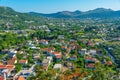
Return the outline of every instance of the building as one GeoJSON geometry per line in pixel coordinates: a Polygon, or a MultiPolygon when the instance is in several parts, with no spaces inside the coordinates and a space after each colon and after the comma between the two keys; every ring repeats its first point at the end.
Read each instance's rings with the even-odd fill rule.
{"type": "Polygon", "coordinates": [[[49,59],[51,62],[53,60],[52,56],[48,56],[47,59],[49,59]]]}
{"type": "Polygon", "coordinates": [[[16,60],[10,59],[12,60],[8,60],[7,63],[9,65],[13,65],[17,63],[17,60],[16,60]]]}
{"type": "Polygon", "coordinates": [[[54,67],[54,69],[60,69],[61,71],[62,67],[62,64],[55,64],[54,67]]]}
{"type": "Polygon", "coordinates": [[[90,51],[89,49],[89,53],[94,56],[95,54],[96,56],[97,52],[95,49],[91,49],[90,51]]]}
{"type": "Polygon", "coordinates": [[[42,65],[45,66],[49,66],[50,62],[50,60],[49,59],[45,59],[42,61],[42,65]]]}
{"type": "Polygon", "coordinates": [[[36,60],[40,59],[40,54],[39,53],[37,54],[33,54],[33,59],[36,60]]]}
{"type": "Polygon", "coordinates": [[[49,66],[51,62],[49,59],[44,59],[42,62],[42,66],[43,66],[45,71],[47,71],[49,66]]]}
{"type": "Polygon", "coordinates": [[[23,76],[19,76],[17,80],[25,80],[23,76]]]}
{"type": "Polygon", "coordinates": [[[40,43],[44,45],[48,45],[48,41],[43,39],[42,40],[41,38],[40,43]]]}
{"type": "Polygon", "coordinates": [[[4,80],[4,77],[0,75],[0,80],[4,80]]]}
{"type": "Polygon", "coordinates": [[[20,60],[19,63],[23,65],[28,64],[28,60],[20,60]]]}
{"type": "Polygon", "coordinates": [[[94,69],[95,68],[95,64],[93,63],[87,63],[89,64],[85,64],[85,68],[94,69]]]}

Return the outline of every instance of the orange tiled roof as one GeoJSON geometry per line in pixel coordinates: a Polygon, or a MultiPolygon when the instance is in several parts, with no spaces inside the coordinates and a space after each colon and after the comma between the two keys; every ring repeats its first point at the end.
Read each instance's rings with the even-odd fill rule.
{"type": "Polygon", "coordinates": [[[106,64],[108,65],[112,65],[112,62],[111,61],[107,61],[106,64]]]}
{"type": "Polygon", "coordinates": [[[56,58],[61,58],[62,56],[61,55],[57,55],[56,58]]]}
{"type": "Polygon", "coordinates": [[[23,76],[19,76],[18,80],[25,80],[23,76]]]}
{"type": "Polygon", "coordinates": [[[15,62],[15,60],[11,60],[13,59],[9,60],[8,59],[7,64],[14,64],[15,62]]]}
{"type": "Polygon", "coordinates": [[[62,46],[61,48],[66,49],[67,47],[66,46],[62,46]]]}
{"type": "Polygon", "coordinates": [[[6,65],[0,65],[0,69],[6,68],[6,65]]]}
{"type": "Polygon", "coordinates": [[[60,52],[52,52],[52,54],[60,54],[60,52]]]}
{"type": "Polygon", "coordinates": [[[28,61],[26,60],[20,60],[19,63],[26,63],[28,61]]]}
{"type": "Polygon", "coordinates": [[[0,65],[0,69],[14,69],[15,67],[15,65],[0,65]]]}
{"type": "Polygon", "coordinates": [[[43,48],[39,49],[42,51],[46,51],[50,52],[54,50],[54,48],[43,48]]]}
{"type": "Polygon", "coordinates": [[[7,70],[8,69],[12,69],[15,68],[15,65],[6,65],[7,70]]]}

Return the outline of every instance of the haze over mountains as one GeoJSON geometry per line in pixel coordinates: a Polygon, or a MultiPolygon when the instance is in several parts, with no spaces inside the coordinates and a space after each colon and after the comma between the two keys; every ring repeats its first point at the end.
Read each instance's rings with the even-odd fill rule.
{"type": "MultiPolygon", "coordinates": [[[[57,18],[107,18],[120,17],[120,9],[119,11],[115,11],[110,9],[100,8],[96,8],[98,9],[91,10],[84,12],[77,10],[73,12],[69,11],[64,11],[55,13],[47,14],[39,13],[35,12],[23,13],[28,15],[31,14],[29,15],[40,16],[48,17],[57,18]]],[[[6,7],[0,7],[0,12],[1,14],[5,13],[9,15],[12,14],[19,14],[20,16],[19,12],[14,11],[12,8],[6,7]]]]}

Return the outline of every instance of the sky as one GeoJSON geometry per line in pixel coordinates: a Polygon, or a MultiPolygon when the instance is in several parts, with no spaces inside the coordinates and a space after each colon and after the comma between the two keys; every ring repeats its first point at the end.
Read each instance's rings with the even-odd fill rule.
{"type": "Polygon", "coordinates": [[[115,10],[120,10],[120,0],[0,0],[0,6],[5,6],[13,8],[15,11],[22,12],[32,12],[47,13],[53,13],[61,11],[76,11],[74,10],[86,11],[91,10],[97,8],[109,8],[115,10]]]}

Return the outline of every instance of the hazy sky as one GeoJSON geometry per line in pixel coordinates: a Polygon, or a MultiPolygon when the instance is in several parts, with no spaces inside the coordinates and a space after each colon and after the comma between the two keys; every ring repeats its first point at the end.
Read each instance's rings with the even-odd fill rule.
{"type": "Polygon", "coordinates": [[[120,0],[0,0],[0,6],[7,6],[12,8],[17,11],[22,12],[31,12],[31,11],[43,13],[51,13],[61,11],[67,10],[72,11],[78,10],[85,11],[97,8],[110,8],[114,10],[120,10],[120,0]]]}

